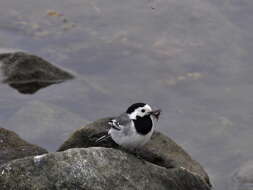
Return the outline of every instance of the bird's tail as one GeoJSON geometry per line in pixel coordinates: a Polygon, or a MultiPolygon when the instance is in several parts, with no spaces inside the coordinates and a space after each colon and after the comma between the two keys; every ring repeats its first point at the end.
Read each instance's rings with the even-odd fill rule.
{"type": "Polygon", "coordinates": [[[106,135],[105,135],[101,137],[96,140],[96,143],[99,143],[108,139],[109,137],[110,139],[110,135],[108,134],[106,135]]]}

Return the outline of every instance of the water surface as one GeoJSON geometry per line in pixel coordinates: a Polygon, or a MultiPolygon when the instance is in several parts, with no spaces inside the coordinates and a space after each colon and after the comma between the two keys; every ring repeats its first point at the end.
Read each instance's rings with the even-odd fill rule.
{"type": "Polygon", "coordinates": [[[133,102],[146,102],[163,110],[163,114],[158,129],[174,139],[179,144],[183,146],[192,157],[201,163],[209,174],[216,190],[223,190],[228,189],[230,178],[234,170],[247,160],[252,159],[253,85],[253,66],[252,61],[253,43],[253,4],[251,0],[216,1],[210,0],[138,0],[116,0],[71,0],[46,0],[42,1],[26,0],[11,0],[0,2],[0,47],[18,49],[32,53],[42,57],[58,66],[69,70],[77,76],[76,80],[69,81],[65,83],[54,85],[39,91],[33,95],[23,95],[5,85],[0,85],[0,125],[4,127],[15,131],[28,141],[42,146],[50,151],[54,151],[68,136],[72,131],[91,121],[103,117],[115,115],[123,111],[133,102]]]}

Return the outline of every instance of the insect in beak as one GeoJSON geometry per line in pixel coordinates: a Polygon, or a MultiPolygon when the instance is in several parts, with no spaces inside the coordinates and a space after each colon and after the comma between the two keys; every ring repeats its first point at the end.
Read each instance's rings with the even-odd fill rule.
{"type": "Polygon", "coordinates": [[[158,109],[150,112],[149,111],[150,115],[152,115],[158,120],[161,113],[161,111],[162,110],[158,109]]]}

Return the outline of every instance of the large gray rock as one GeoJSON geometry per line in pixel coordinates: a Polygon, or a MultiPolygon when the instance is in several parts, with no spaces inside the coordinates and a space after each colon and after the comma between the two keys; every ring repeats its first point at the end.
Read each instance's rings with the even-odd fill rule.
{"type": "Polygon", "coordinates": [[[9,130],[2,128],[0,128],[0,165],[12,160],[25,157],[27,156],[38,155],[43,154],[48,152],[44,149],[40,147],[29,143],[20,138],[17,134],[9,130]]]}
{"type": "MultiPolygon", "coordinates": [[[[177,168],[182,167],[200,176],[210,185],[209,178],[207,174],[199,163],[194,160],[178,145],[174,141],[168,137],[159,132],[155,132],[152,137],[150,141],[142,148],[137,150],[133,153],[139,157],[154,164],[167,168],[177,168]]],[[[111,118],[105,118],[92,123],[85,126],[75,131],[63,144],[58,150],[63,151],[71,148],[92,147],[112,147],[117,149],[121,149],[121,147],[117,146],[112,140],[104,141],[100,143],[96,143],[96,140],[102,135],[106,133],[106,129],[109,127],[108,122],[111,118]]]]}
{"type": "Polygon", "coordinates": [[[15,190],[19,189],[40,190],[50,189],[61,190],[65,189],[74,190],[146,190],[209,190],[210,188],[204,183],[200,177],[182,168],[170,169],[170,170],[144,161],[122,151],[114,149],[98,147],[92,147],[94,148],[71,149],[64,152],[52,153],[41,156],[34,157],[30,157],[13,161],[0,167],[0,182],[1,190],[15,190]]]}
{"type": "Polygon", "coordinates": [[[7,84],[16,89],[21,93],[28,94],[32,94],[42,88],[74,78],[75,77],[71,74],[51,64],[45,60],[37,56],[21,52],[16,52],[14,53],[6,53],[0,54],[0,69],[2,77],[2,82],[7,84]]]}

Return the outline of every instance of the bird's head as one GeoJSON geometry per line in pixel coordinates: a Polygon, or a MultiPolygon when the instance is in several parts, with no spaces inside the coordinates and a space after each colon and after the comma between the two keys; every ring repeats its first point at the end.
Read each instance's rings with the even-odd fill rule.
{"type": "Polygon", "coordinates": [[[151,106],[145,103],[136,103],[132,104],[127,110],[126,112],[129,116],[131,120],[132,119],[134,120],[138,118],[136,117],[141,117],[141,118],[146,116],[150,116],[155,119],[158,120],[160,115],[161,111],[160,109],[156,110],[152,110],[151,106]]]}

